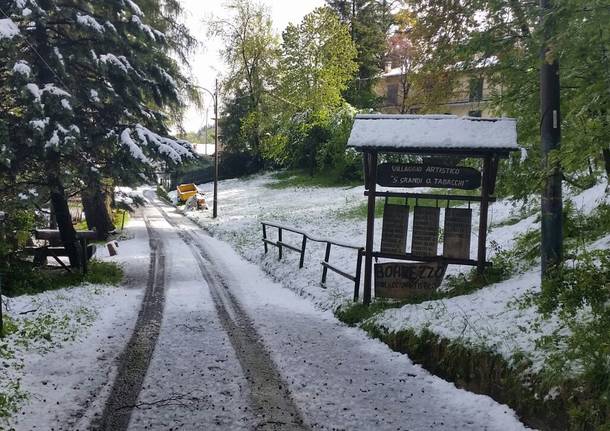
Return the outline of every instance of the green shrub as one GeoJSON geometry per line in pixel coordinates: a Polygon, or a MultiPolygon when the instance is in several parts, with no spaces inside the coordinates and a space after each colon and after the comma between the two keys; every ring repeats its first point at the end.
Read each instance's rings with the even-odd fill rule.
{"type": "Polygon", "coordinates": [[[159,199],[161,199],[161,200],[171,204],[172,202],[170,198],[165,189],[161,186],[157,186],[156,193],[159,199]]]}
{"type": "Polygon", "coordinates": [[[571,264],[558,270],[543,283],[541,294],[536,299],[540,312],[545,316],[557,314],[562,323],[562,328],[541,340],[538,346],[549,353],[549,360],[544,375],[551,385],[559,385],[569,378],[575,380],[572,385],[573,397],[578,400],[570,412],[574,429],[610,429],[610,251],[582,252],[571,264]]]}
{"type": "Polygon", "coordinates": [[[0,391],[0,429],[3,429],[1,425],[2,421],[8,419],[14,414],[18,412],[21,405],[27,398],[26,394],[22,390],[19,381],[12,381],[7,384],[6,392],[0,391]]]}
{"type": "Polygon", "coordinates": [[[368,306],[361,303],[352,303],[341,306],[336,310],[335,314],[339,320],[350,326],[355,326],[372,317],[388,309],[401,307],[407,303],[403,301],[375,300],[368,306]]]}

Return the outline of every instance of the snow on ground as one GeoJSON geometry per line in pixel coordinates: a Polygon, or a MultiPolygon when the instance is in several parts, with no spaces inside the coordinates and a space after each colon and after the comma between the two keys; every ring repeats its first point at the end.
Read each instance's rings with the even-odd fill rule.
{"type": "MultiPolygon", "coordinates": [[[[410,361],[407,356],[393,352],[381,342],[368,338],[363,332],[339,323],[330,312],[321,310],[305,299],[269,279],[257,265],[247,262],[226,242],[216,240],[194,226],[181,225],[180,230],[189,230],[205,248],[214,267],[227,283],[229,292],[235,296],[252,320],[289,388],[307,424],[315,430],[354,429],[399,430],[403,429],[422,430],[426,429],[515,430],[525,429],[510,408],[496,403],[488,397],[457,389],[454,385],[432,375],[410,361]]],[[[173,240],[170,246],[183,256],[182,247],[173,240]]],[[[156,382],[157,374],[150,374],[150,382],[156,382]]],[[[183,307],[184,300],[179,300],[176,305],[183,307]]],[[[181,377],[173,386],[180,385],[181,377]]],[[[185,283],[181,289],[189,289],[185,283]]],[[[220,353],[225,346],[221,342],[220,353]]],[[[191,302],[196,305],[201,299],[191,302]]],[[[168,315],[166,321],[173,319],[168,315]]]]}
{"type": "MultiPolygon", "coordinates": [[[[261,221],[275,222],[303,230],[315,237],[333,239],[347,243],[364,246],[365,242],[366,221],[361,217],[354,215],[365,202],[363,187],[305,188],[274,189],[268,186],[276,181],[271,175],[261,175],[253,178],[222,181],[219,187],[219,217],[215,220],[210,219],[210,212],[189,212],[188,216],[198,222],[216,237],[228,241],[247,259],[264,267],[267,272],[293,290],[313,299],[315,303],[325,309],[335,308],[353,295],[353,283],[329,272],[329,290],[320,288],[321,270],[320,262],[324,259],[325,244],[308,243],[304,269],[298,270],[298,254],[285,249],[283,262],[277,262],[277,249],[270,247],[269,254],[264,256],[263,250],[261,221]]],[[[531,216],[513,225],[503,225],[491,231],[488,239],[504,250],[512,247],[515,235],[537,226],[536,217],[531,216]]],[[[509,201],[493,204],[490,211],[490,223],[501,224],[520,215],[520,207],[509,201]]],[[[330,263],[351,273],[355,273],[357,252],[333,247],[330,263]]],[[[476,233],[478,229],[478,209],[473,206],[473,231],[475,236],[471,245],[471,255],[476,256],[476,233]]],[[[301,236],[285,232],[284,241],[300,246],[301,236]]],[[[382,219],[377,219],[375,225],[376,248],[380,246],[382,219]]],[[[469,267],[451,266],[446,273],[451,274],[467,271],[469,267]]],[[[211,184],[198,186],[211,198],[211,184]]],[[[271,239],[277,240],[277,230],[269,227],[268,232],[271,239]]],[[[407,243],[411,242],[412,226],[410,222],[407,243]]],[[[443,225],[443,213],[439,224],[443,225]]]]}
{"type": "MultiPolygon", "coordinates": [[[[343,188],[297,188],[275,189],[268,186],[275,181],[271,175],[261,175],[247,180],[230,180],[219,183],[219,219],[212,220],[208,212],[191,212],[187,214],[216,237],[231,243],[240,254],[261,267],[284,286],[312,300],[323,309],[333,309],[352,298],[353,283],[329,272],[329,289],[325,290],[320,287],[321,265],[324,255],[325,244],[309,244],[304,269],[298,270],[298,254],[286,250],[283,262],[277,261],[277,249],[271,247],[268,255],[264,256],[260,220],[271,221],[298,228],[318,237],[335,239],[361,245],[365,243],[365,219],[347,216],[364,203],[363,187],[343,188]]],[[[510,361],[517,352],[529,354],[535,370],[544,365],[544,358],[536,349],[536,340],[558,328],[559,322],[555,319],[542,322],[534,306],[525,304],[523,300],[540,290],[540,272],[534,269],[469,295],[446,300],[432,301],[390,310],[374,319],[377,324],[392,331],[411,329],[418,331],[426,328],[443,337],[496,351],[510,361]]],[[[490,211],[490,232],[487,240],[497,246],[489,248],[489,254],[493,256],[497,249],[509,250],[514,247],[516,236],[540,227],[534,212],[535,199],[525,211],[519,203],[507,200],[492,204],[490,211]]],[[[572,197],[576,208],[587,213],[610,199],[606,193],[607,181],[572,197]]],[[[351,273],[355,272],[356,252],[333,248],[330,262],[351,273]]],[[[473,236],[471,256],[476,256],[476,234],[478,230],[478,209],[473,205],[473,236]]],[[[300,236],[284,233],[284,240],[295,245],[300,245],[300,236]]],[[[468,271],[470,267],[450,266],[447,275],[468,271]]],[[[592,247],[602,248],[610,245],[610,236],[597,241],[592,247]]],[[[378,248],[381,235],[381,219],[377,219],[375,229],[378,248]]],[[[209,184],[199,186],[211,196],[209,184]]],[[[406,243],[410,244],[411,230],[406,243]]]]}
{"type": "Polygon", "coordinates": [[[15,360],[9,361],[10,367],[0,369],[0,388],[10,381],[20,381],[21,388],[29,397],[20,410],[9,422],[15,430],[85,429],[93,414],[101,412],[108,391],[114,379],[115,362],[132,332],[141,302],[143,285],[135,280],[142,279],[145,283],[149,262],[149,251],[146,229],[142,221],[136,220],[129,224],[128,231],[134,238],[120,242],[119,255],[111,258],[104,247],[99,249],[99,258],[110,261],[123,262],[128,258],[130,263],[124,267],[126,277],[124,285],[119,287],[89,284],[78,287],[46,292],[33,296],[22,296],[10,300],[8,315],[22,327],[29,321],[52,322],[53,329],[47,337],[32,331],[29,337],[8,336],[8,342],[15,350],[15,360]],[[2,375],[8,371],[11,380],[2,375]],[[25,339],[27,345],[16,344],[25,339]]]}
{"type": "Polygon", "coordinates": [[[189,248],[154,208],[148,207],[143,210],[151,222],[152,228],[158,231],[165,246],[165,265],[166,269],[165,304],[160,335],[138,401],[140,407],[133,410],[129,430],[160,429],[172,429],[179,426],[187,430],[203,429],[254,429],[254,417],[248,410],[247,383],[241,371],[240,366],[227,335],[219,321],[208,287],[189,248]]]}

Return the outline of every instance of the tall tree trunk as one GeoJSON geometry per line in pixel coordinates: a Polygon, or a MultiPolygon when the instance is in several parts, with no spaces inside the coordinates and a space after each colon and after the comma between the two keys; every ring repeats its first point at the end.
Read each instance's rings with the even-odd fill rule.
{"type": "MultiPolygon", "coordinates": [[[[48,148],[46,155],[45,166],[46,170],[45,174],[47,179],[50,196],[52,211],[55,216],[55,221],[60,233],[60,238],[67,252],[72,268],[81,268],[81,262],[79,248],[77,241],[76,234],[69,209],[68,202],[60,174],[61,170],[60,161],[60,154],[48,148]]],[[[40,83],[53,83],[55,79],[49,65],[51,63],[51,50],[45,26],[38,23],[34,34],[38,48],[37,54],[41,61],[37,61],[38,70],[37,77],[40,83]]],[[[51,6],[51,0],[39,0],[39,6],[47,11],[51,6]]]]}
{"type": "Polygon", "coordinates": [[[108,239],[109,233],[115,229],[113,222],[111,208],[111,195],[104,184],[97,179],[90,179],[86,189],[81,194],[82,202],[86,217],[88,228],[97,231],[97,240],[104,240],[108,239]]]}
{"type": "Polygon", "coordinates": [[[68,204],[63,185],[59,176],[59,155],[54,152],[48,155],[46,167],[47,169],[47,178],[51,201],[52,208],[59,231],[61,240],[65,248],[70,261],[70,265],[74,268],[81,268],[81,254],[79,247],[68,204]]]}

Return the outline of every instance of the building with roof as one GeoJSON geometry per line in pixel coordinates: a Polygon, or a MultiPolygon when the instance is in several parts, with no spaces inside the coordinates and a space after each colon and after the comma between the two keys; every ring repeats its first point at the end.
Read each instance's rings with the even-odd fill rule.
{"type": "MultiPolygon", "coordinates": [[[[465,71],[457,72],[457,83],[446,100],[438,103],[436,111],[441,114],[476,117],[487,117],[492,115],[489,103],[492,89],[483,74],[475,70],[470,72],[465,71]]],[[[383,100],[378,111],[388,114],[416,114],[421,112],[422,106],[410,103],[404,103],[405,94],[409,94],[410,98],[417,100],[422,89],[414,87],[407,77],[403,67],[388,62],[384,72],[374,87],[375,94],[383,100]]]]}

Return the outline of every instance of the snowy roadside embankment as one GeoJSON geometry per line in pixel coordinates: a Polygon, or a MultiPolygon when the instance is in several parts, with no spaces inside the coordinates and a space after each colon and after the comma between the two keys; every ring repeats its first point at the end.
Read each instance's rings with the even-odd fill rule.
{"type": "MultiPolygon", "coordinates": [[[[279,189],[270,187],[275,181],[271,175],[263,175],[248,179],[227,180],[220,183],[219,194],[219,217],[215,221],[211,219],[209,212],[189,212],[188,216],[198,222],[217,238],[230,242],[246,259],[261,265],[274,278],[293,290],[312,299],[316,304],[324,309],[333,309],[352,298],[354,283],[329,272],[328,290],[320,288],[321,270],[320,262],[324,259],[325,244],[308,242],[304,269],[298,270],[298,254],[286,250],[283,261],[277,261],[277,249],[271,247],[267,257],[263,252],[261,221],[274,222],[300,229],[317,238],[332,239],[345,243],[364,246],[366,225],[362,209],[365,202],[364,187],[305,188],[291,188],[279,189]]],[[[495,241],[501,249],[510,248],[517,233],[536,227],[535,217],[531,216],[515,225],[499,227],[491,232],[489,241],[495,241]]],[[[331,263],[349,273],[355,273],[357,252],[351,250],[334,247],[331,253],[331,263]]],[[[511,202],[501,202],[491,206],[490,223],[499,224],[518,216],[520,209],[511,202]]],[[[284,241],[300,246],[301,236],[284,231],[284,241]]],[[[381,219],[377,219],[375,227],[377,248],[381,237],[381,219]]],[[[473,208],[473,233],[478,230],[478,210],[473,208]]],[[[454,266],[449,268],[448,275],[466,271],[466,267],[454,266]]],[[[211,198],[211,184],[198,186],[211,198]]],[[[268,234],[272,240],[277,240],[277,229],[270,228],[268,234]]],[[[412,231],[410,224],[407,242],[410,243],[412,231]]],[[[472,251],[474,255],[476,244],[473,240],[472,251]]]]}
{"type": "Polygon", "coordinates": [[[4,366],[0,370],[0,392],[22,394],[24,398],[18,401],[18,411],[7,422],[15,430],[56,429],[86,429],[92,415],[100,411],[105,400],[104,394],[113,380],[115,362],[133,329],[142,297],[141,280],[145,283],[149,260],[148,240],[144,223],[138,220],[130,223],[128,231],[133,238],[120,242],[119,256],[109,257],[105,248],[99,248],[98,259],[121,263],[128,257],[131,264],[124,267],[125,278],[121,287],[90,284],[9,299],[7,304],[8,316],[18,329],[4,339],[7,355],[2,358],[4,366]]]}
{"type": "MultiPolygon", "coordinates": [[[[267,256],[263,252],[261,221],[272,221],[303,230],[314,236],[363,245],[365,241],[365,219],[359,211],[365,201],[363,187],[342,188],[291,188],[281,189],[270,187],[275,181],[271,175],[263,175],[248,179],[223,181],[219,185],[219,218],[212,221],[209,212],[189,212],[188,215],[216,237],[231,243],[240,254],[261,267],[284,286],[312,300],[323,309],[334,309],[350,300],[353,293],[353,283],[329,272],[329,290],[320,288],[321,264],[324,257],[325,244],[308,243],[304,269],[298,270],[299,255],[286,250],[282,261],[277,261],[277,249],[271,247],[267,256]]],[[[472,294],[449,299],[430,301],[387,311],[375,317],[372,323],[390,331],[413,330],[418,332],[425,329],[445,338],[499,353],[509,362],[518,354],[525,354],[531,360],[533,369],[539,369],[544,366],[545,355],[537,350],[536,344],[542,337],[561,328],[557,319],[541,320],[535,306],[525,300],[540,290],[540,272],[532,269],[516,275],[509,280],[482,289],[472,294]]],[[[515,247],[516,237],[540,226],[535,213],[536,202],[530,203],[530,208],[523,211],[521,203],[506,200],[492,204],[490,211],[490,256],[500,250],[509,250],[515,247]]],[[[609,202],[605,182],[571,198],[576,209],[587,214],[603,203],[609,202]]],[[[333,247],[331,263],[351,273],[355,272],[356,252],[333,247]]],[[[300,244],[300,236],[284,232],[284,241],[296,245],[300,244]]],[[[468,271],[468,267],[450,266],[447,273],[452,274],[468,271]]],[[[473,233],[478,231],[478,210],[473,207],[473,233]]],[[[610,238],[603,238],[591,247],[602,248],[608,244],[610,238]]],[[[376,241],[381,238],[381,219],[376,219],[376,241]]],[[[211,184],[199,186],[211,196],[211,184]]],[[[277,238],[275,229],[268,229],[272,240],[277,238]]],[[[476,241],[472,242],[474,256],[476,241]]]]}

